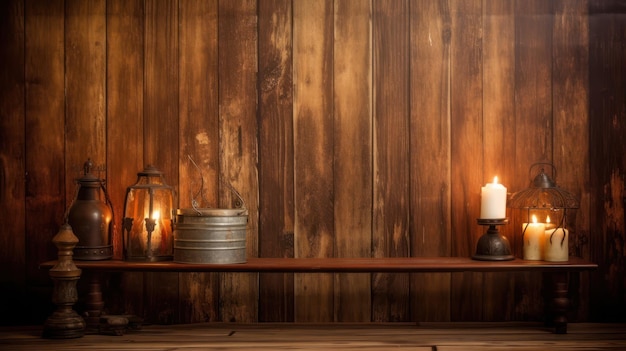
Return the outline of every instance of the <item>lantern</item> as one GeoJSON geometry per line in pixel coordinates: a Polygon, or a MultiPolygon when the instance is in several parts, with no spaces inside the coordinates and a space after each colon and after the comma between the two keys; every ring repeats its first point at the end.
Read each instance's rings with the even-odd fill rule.
{"type": "Polygon", "coordinates": [[[556,186],[556,168],[550,163],[535,163],[530,167],[529,174],[537,167],[541,166],[540,171],[531,182],[530,187],[515,193],[511,195],[509,203],[510,208],[526,210],[526,218],[521,228],[523,241],[525,246],[524,251],[525,259],[553,261],[568,261],[568,240],[569,232],[566,226],[568,209],[575,209],[579,207],[578,199],[571,193],[556,186]],[[551,175],[546,174],[544,166],[549,166],[551,175]]]}
{"type": "Polygon", "coordinates": [[[110,259],[113,254],[111,235],[111,228],[113,217],[113,213],[104,186],[104,182],[92,173],[94,166],[90,158],[84,164],[84,172],[83,176],[77,180],[78,190],[74,200],[71,205],[66,217],[67,222],[72,228],[79,241],[74,249],[74,259],[79,260],[103,260],[110,259]],[[105,198],[107,202],[103,201],[105,198]]]}
{"type": "Polygon", "coordinates": [[[123,231],[124,259],[132,261],[164,261],[173,259],[173,213],[174,195],[173,188],[166,184],[162,172],[153,166],[148,164],[138,175],[136,183],[127,189],[124,208],[123,231]]]}

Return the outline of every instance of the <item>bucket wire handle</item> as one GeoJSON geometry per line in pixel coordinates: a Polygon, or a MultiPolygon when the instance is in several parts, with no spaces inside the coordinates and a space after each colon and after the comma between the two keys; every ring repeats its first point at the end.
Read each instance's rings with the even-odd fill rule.
{"type": "MultiPolygon", "coordinates": [[[[198,215],[202,214],[199,209],[199,205],[197,199],[196,201],[196,197],[200,196],[201,200],[205,202],[205,203],[209,203],[208,202],[204,197],[204,181],[201,169],[199,167],[190,155],[187,155],[189,160],[194,166],[197,170],[200,176],[200,187],[197,193],[194,196],[193,190],[193,186],[190,189],[191,201],[191,205],[198,215]]],[[[192,183],[193,184],[193,180],[192,183]]]]}
{"type": "Polygon", "coordinates": [[[220,182],[224,185],[231,190],[231,191],[238,199],[235,203],[236,208],[240,208],[244,209],[246,208],[245,203],[242,197],[239,193],[233,186],[221,179],[220,178],[220,182]]]}
{"type": "MultiPolygon", "coordinates": [[[[209,203],[204,197],[204,181],[201,169],[200,168],[190,155],[187,155],[189,160],[194,166],[197,170],[200,175],[201,182],[200,185],[200,189],[194,194],[192,189],[190,189],[191,197],[191,203],[193,208],[197,214],[201,215],[202,213],[199,209],[200,207],[196,198],[199,196],[204,203],[209,203]]],[[[240,194],[233,186],[226,182],[222,179],[220,179],[220,183],[227,187],[237,198],[235,205],[238,208],[246,209],[245,202],[240,194]]]]}

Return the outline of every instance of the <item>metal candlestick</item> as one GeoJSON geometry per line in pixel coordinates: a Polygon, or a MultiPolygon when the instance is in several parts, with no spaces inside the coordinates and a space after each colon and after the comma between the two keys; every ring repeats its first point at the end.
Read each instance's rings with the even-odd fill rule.
{"type": "Polygon", "coordinates": [[[487,261],[499,261],[512,260],[515,258],[511,253],[510,245],[508,239],[499,232],[497,226],[507,224],[509,219],[504,218],[502,219],[477,219],[478,225],[489,226],[487,232],[481,236],[477,244],[476,254],[472,256],[473,259],[487,261]]]}

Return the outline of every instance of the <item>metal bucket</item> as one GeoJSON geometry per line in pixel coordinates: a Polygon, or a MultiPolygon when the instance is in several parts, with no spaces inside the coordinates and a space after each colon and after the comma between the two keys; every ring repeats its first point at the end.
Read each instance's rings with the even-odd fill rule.
{"type": "Polygon", "coordinates": [[[246,208],[228,209],[218,209],[190,208],[177,210],[177,218],[174,228],[174,261],[182,263],[210,263],[219,264],[246,263],[246,229],[248,214],[246,208]]]}

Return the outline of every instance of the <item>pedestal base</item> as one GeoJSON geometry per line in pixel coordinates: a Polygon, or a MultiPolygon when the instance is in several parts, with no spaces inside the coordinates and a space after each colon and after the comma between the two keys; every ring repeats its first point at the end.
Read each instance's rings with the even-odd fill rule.
{"type": "Polygon", "coordinates": [[[513,260],[514,256],[512,255],[508,239],[502,235],[500,233],[496,226],[508,223],[508,219],[496,219],[490,220],[482,219],[478,219],[478,223],[482,225],[489,225],[489,228],[486,233],[482,235],[477,244],[476,254],[472,256],[472,259],[487,261],[498,261],[513,260]]]}
{"type": "Polygon", "coordinates": [[[84,336],[86,325],[84,319],[71,309],[67,309],[59,311],[55,311],[45,322],[42,335],[43,338],[58,339],[64,339],[79,338],[84,336]]]}

